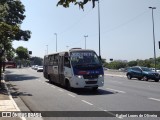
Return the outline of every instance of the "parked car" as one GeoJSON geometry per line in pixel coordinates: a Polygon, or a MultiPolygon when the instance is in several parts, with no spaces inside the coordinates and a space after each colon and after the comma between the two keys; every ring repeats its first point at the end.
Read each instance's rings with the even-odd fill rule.
{"type": "Polygon", "coordinates": [[[122,72],[127,72],[127,69],[129,68],[119,68],[118,70],[122,72]]]}
{"type": "Polygon", "coordinates": [[[30,68],[34,69],[35,65],[31,65],[33,66],[30,68]]]}
{"type": "Polygon", "coordinates": [[[37,72],[43,72],[43,66],[38,66],[37,68],[37,72]]]}
{"type": "MultiPolygon", "coordinates": [[[[155,68],[149,68],[153,71],[155,71],[155,68]]],[[[160,72],[160,70],[158,69],[156,69],[156,72],[160,72]]]]}
{"type": "Polygon", "coordinates": [[[110,70],[108,68],[104,67],[103,66],[103,70],[110,70]]]}
{"type": "Polygon", "coordinates": [[[38,65],[34,65],[34,70],[37,70],[38,69],[38,65]]]}
{"type": "Polygon", "coordinates": [[[158,82],[160,78],[160,77],[159,73],[155,72],[150,69],[146,67],[134,66],[136,67],[133,67],[129,68],[126,75],[128,79],[136,78],[140,80],[143,79],[141,80],[148,81],[150,79],[155,80],[155,82],[158,82]]]}

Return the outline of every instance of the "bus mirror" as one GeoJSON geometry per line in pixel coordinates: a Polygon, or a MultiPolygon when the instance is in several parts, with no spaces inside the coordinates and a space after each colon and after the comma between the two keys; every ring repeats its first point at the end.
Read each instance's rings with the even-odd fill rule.
{"type": "Polygon", "coordinates": [[[99,58],[100,62],[102,60],[100,55],[99,58]]]}
{"type": "Polygon", "coordinates": [[[69,61],[71,59],[67,56],[65,56],[65,61],[69,61]]]}

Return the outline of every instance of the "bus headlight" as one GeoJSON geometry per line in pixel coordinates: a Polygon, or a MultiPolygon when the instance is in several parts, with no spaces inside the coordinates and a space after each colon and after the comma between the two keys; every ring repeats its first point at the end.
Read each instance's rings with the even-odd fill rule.
{"type": "Polygon", "coordinates": [[[104,75],[99,75],[99,78],[102,78],[103,76],[104,75]]]}
{"type": "Polygon", "coordinates": [[[76,75],[77,78],[82,79],[84,77],[81,75],[76,75]]]}

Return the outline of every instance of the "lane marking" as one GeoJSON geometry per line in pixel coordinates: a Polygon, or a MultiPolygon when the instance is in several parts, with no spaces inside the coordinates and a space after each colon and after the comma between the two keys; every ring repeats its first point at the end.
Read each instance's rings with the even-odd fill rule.
{"type": "Polygon", "coordinates": [[[160,99],[153,98],[149,98],[147,99],[158,101],[160,102],[160,99]]]}
{"type": "Polygon", "coordinates": [[[67,94],[70,95],[68,96],[75,97],[75,96],[71,94],[67,94]]]}
{"type": "Polygon", "coordinates": [[[106,88],[106,89],[118,92],[122,93],[126,93],[126,92],[114,89],[108,88],[106,88]]]}
{"type": "Polygon", "coordinates": [[[61,92],[65,92],[61,89],[57,89],[61,92]]]}
{"type": "Polygon", "coordinates": [[[116,83],[122,84],[122,82],[115,81],[111,81],[109,82],[116,83]]]}
{"type": "Polygon", "coordinates": [[[83,101],[85,103],[90,104],[88,105],[93,105],[93,104],[84,100],[80,100],[83,101]]]}
{"type": "Polygon", "coordinates": [[[56,87],[52,86],[50,87],[54,88],[56,87]]]}
{"type": "MultiPolygon", "coordinates": [[[[116,117],[116,114],[113,113],[108,110],[104,109],[98,107],[98,109],[99,109],[107,113],[116,117]]],[[[123,119],[122,117],[118,117],[116,118],[123,119]]]]}

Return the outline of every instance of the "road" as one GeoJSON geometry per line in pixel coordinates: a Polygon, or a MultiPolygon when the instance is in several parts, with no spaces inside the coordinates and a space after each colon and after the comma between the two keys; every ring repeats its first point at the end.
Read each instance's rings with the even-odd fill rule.
{"type": "MultiPolygon", "coordinates": [[[[78,89],[73,91],[69,91],[59,86],[55,85],[49,83],[47,79],[44,78],[42,72],[37,72],[30,68],[24,68],[22,69],[7,69],[6,73],[7,75],[6,80],[8,81],[7,84],[11,91],[13,97],[19,108],[23,111],[29,111],[27,110],[34,111],[104,111],[112,115],[112,114],[116,115],[111,111],[160,111],[160,82],[156,82],[150,81],[149,82],[136,80],[138,79],[128,80],[126,77],[114,75],[111,76],[106,70],[105,73],[105,83],[103,87],[99,88],[97,92],[92,91],[87,89],[78,89]]],[[[106,120],[106,117],[76,117],[76,119],[85,120],[95,120],[99,119],[102,120],[106,120]]],[[[75,117],[55,117],[53,118],[59,120],[63,119],[66,120],[75,119],[75,117]]],[[[142,120],[146,119],[151,120],[159,120],[159,118],[150,117],[142,118],[142,120]]],[[[48,120],[52,120],[52,117],[45,117],[41,119],[48,120]]],[[[121,119],[121,117],[117,118],[113,117],[108,119],[114,120],[121,119]]],[[[135,119],[139,120],[141,118],[134,118],[122,118],[125,119],[135,119]]]]}

